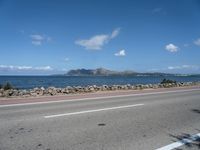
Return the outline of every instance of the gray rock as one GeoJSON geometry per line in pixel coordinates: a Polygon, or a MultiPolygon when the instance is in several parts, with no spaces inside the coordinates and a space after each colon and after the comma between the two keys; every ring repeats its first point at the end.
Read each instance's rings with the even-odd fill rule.
{"type": "Polygon", "coordinates": [[[3,93],[3,97],[9,97],[10,95],[9,96],[9,91],[7,90],[6,89],[3,93]]]}
{"type": "Polygon", "coordinates": [[[40,90],[45,91],[45,88],[43,87],[41,87],[40,90]]]}
{"type": "Polygon", "coordinates": [[[90,92],[94,92],[95,90],[93,86],[89,86],[89,88],[88,88],[90,92]]]}
{"type": "Polygon", "coordinates": [[[84,87],[78,86],[77,86],[73,88],[75,89],[74,90],[77,92],[84,92],[84,87]]]}
{"type": "Polygon", "coordinates": [[[30,91],[30,95],[34,97],[37,96],[37,93],[31,92],[30,91]]]}
{"type": "Polygon", "coordinates": [[[38,91],[40,89],[37,87],[32,90],[34,91],[38,91]]]}
{"type": "Polygon", "coordinates": [[[130,90],[128,89],[137,90],[153,88],[166,88],[183,86],[200,85],[200,82],[176,82],[178,83],[174,83],[156,84],[144,84],[146,85],[141,84],[133,85],[128,84],[124,85],[112,85],[108,86],[108,85],[97,86],[95,85],[83,87],[79,86],[74,87],[68,86],[65,88],[60,88],[50,87],[46,89],[44,87],[38,88],[37,87],[31,90],[13,90],[15,89],[6,90],[0,89],[0,97],[23,96],[21,97],[30,96],[36,96],[51,95],[55,95],[75,93],[93,92],[97,91],[120,90],[130,90]]]}
{"type": "Polygon", "coordinates": [[[160,87],[159,86],[158,84],[154,84],[153,86],[152,84],[152,88],[156,89],[160,87]]]}
{"type": "Polygon", "coordinates": [[[150,87],[148,88],[153,88],[153,85],[151,84],[147,85],[150,87]]]}
{"type": "Polygon", "coordinates": [[[67,94],[69,94],[69,92],[68,88],[64,88],[62,91],[62,93],[67,94]]]}
{"type": "Polygon", "coordinates": [[[56,95],[57,93],[56,88],[54,87],[49,87],[47,90],[49,95],[56,95]]]}
{"type": "Polygon", "coordinates": [[[136,90],[136,86],[132,85],[131,88],[132,90],[136,90]]]}
{"type": "Polygon", "coordinates": [[[108,88],[108,86],[106,85],[102,85],[101,88],[102,91],[106,91],[108,88]]]}
{"type": "Polygon", "coordinates": [[[17,90],[13,90],[13,92],[12,96],[19,96],[19,91],[17,90]]]}

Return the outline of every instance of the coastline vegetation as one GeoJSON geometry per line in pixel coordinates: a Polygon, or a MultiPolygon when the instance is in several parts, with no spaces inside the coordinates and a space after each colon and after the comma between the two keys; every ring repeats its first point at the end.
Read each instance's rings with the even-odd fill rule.
{"type": "Polygon", "coordinates": [[[6,83],[2,85],[0,83],[0,89],[7,90],[14,89],[13,85],[9,82],[6,82],[6,83]]]}
{"type": "Polygon", "coordinates": [[[164,78],[161,82],[161,84],[176,84],[177,82],[178,81],[167,79],[164,78]]]}

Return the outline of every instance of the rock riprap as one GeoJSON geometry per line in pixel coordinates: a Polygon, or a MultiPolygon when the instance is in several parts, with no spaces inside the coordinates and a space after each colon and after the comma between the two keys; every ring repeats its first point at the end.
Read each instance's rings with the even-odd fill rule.
{"type": "Polygon", "coordinates": [[[68,86],[64,88],[48,87],[49,88],[39,87],[41,88],[35,87],[37,88],[27,90],[23,89],[18,89],[20,90],[14,89],[7,89],[9,90],[0,89],[0,97],[28,97],[45,96],[64,95],[71,94],[86,93],[90,93],[100,91],[107,91],[126,90],[136,90],[149,89],[166,88],[177,87],[192,86],[199,85],[200,87],[200,82],[176,82],[178,83],[154,84],[139,84],[133,85],[129,84],[123,85],[103,85],[99,86],[95,85],[85,86],[68,86]]]}

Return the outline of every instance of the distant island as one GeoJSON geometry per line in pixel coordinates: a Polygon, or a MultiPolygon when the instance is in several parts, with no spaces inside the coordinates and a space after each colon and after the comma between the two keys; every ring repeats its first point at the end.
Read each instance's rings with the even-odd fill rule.
{"type": "Polygon", "coordinates": [[[86,69],[82,68],[84,69],[76,69],[70,70],[65,74],[62,75],[67,76],[170,76],[174,75],[175,76],[180,75],[178,74],[161,73],[158,72],[150,73],[143,73],[132,71],[117,71],[109,70],[104,68],[90,69],[86,69]]]}

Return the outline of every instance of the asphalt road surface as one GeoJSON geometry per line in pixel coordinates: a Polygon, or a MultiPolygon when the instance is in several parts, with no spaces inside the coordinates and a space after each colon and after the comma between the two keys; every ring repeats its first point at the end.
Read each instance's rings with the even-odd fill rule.
{"type": "Polygon", "coordinates": [[[53,103],[22,105],[14,105],[0,106],[0,150],[86,150],[151,150],[158,149],[162,150],[177,149],[200,149],[200,89],[192,89],[179,91],[145,94],[141,94],[125,96],[115,96],[106,98],[77,100],[71,101],[65,101],[53,103]]]}

